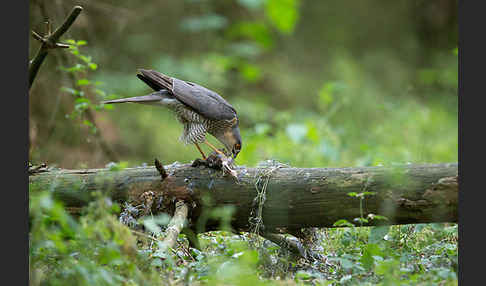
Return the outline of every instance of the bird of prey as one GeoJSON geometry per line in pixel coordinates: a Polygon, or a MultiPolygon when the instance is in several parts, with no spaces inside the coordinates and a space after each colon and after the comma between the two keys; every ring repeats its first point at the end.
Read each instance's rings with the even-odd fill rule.
{"type": "Polygon", "coordinates": [[[155,91],[149,95],[104,101],[105,104],[120,103],[126,102],[165,106],[174,112],[178,121],[183,124],[184,128],[180,140],[187,144],[194,144],[206,161],[206,157],[198,144],[204,143],[221,155],[226,155],[206,140],[206,133],[211,134],[222,143],[234,160],[240,151],[242,146],[242,141],[239,129],[239,122],[236,111],[228,102],[215,92],[195,83],[190,82],[171,77],[153,70],[140,69],[137,77],[145,83],[155,91]]]}

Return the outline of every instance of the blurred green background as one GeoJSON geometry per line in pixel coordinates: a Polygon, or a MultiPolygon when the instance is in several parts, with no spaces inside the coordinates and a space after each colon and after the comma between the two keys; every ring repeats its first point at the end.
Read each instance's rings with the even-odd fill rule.
{"type": "MultiPolygon", "coordinates": [[[[30,4],[30,28],[42,34],[46,32],[45,18],[49,19],[56,29],[76,4],[85,9],[62,40],[74,44],[70,50],[55,50],[48,55],[30,91],[29,120],[30,160],[65,168],[102,167],[112,161],[124,161],[130,166],[152,163],[156,156],[166,165],[175,161],[187,163],[200,156],[195,147],[183,145],[178,139],[183,128],[169,111],[163,108],[132,104],[117,105],[111,108],[97,104],[103,99],[144,95],[152,91],[135,76],[138,68],[154,69],[181,79],[197,82],[219,93],[235,107],[239,114],[243,148],[236,161],[239,165],[255,166],[261,160],[272,159],[295,166],[308,167],[368,166],[381,164],[454,162],[458,160],[458,109],[457,0],[379,0],[357,1],[254,0],[104,1],[32,0],[30,4]]],[[[33,58],[40,44],[31,38],[29,45],[29,59],[33,58]]]]}

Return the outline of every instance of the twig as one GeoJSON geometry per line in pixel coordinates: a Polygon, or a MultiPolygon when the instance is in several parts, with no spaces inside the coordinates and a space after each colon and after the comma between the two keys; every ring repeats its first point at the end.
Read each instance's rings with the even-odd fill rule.
{"type": "Polygon", "coordinates": [[[34,31],[32,31],[32,36],[37,40],[41,42],[41,46],[33,60],[30,62],[29,71],[29,91],[31,87],[40,67],[48,53],[49,49],[60,48],[68,48],[69,45],[58,43],[57,42],[62,35],[67,32],[67,31],[76,19],[83,9],[81,6],[75,6],[68,17],[66,18],[64,22],[54,33],[50,34],[50,27],[46,36],[43,37],[34,31]]]}
{"type": "Polygon", "coordinates": [[[157,239],[147,234],[136,230],[130,229],[130,231],[134,234],[141,236],[142,236],[149,239],[154,241],[158,241],[157,239]]]}
{"type": "Polygon", "coordinates": [[[173,248],[177,240],[179,234],[183,228],[185,224],[188,214],[188,206],[184,202],[180,200],[176,202],[176,206],[174,214],[168,226],[166,231],[167,235],[163,241],[161,247],[159,251],[166,252],[168,248],[173,248]]]}
{"type": "Polygon", "coordinates": [[[48,170],[47,164],[45,163],[43,163],[37,166],[34,166],[29,163],[29,166],[28,171],[29,175],[32,175],[36,173],[43,172],[47,172],[48,170]]]}
{"type": "Polygon", "coordinates": [[[71,12],[71,13],[66,19],[62,25],[54,32],[50,38],[53,42],[57,42],[57,41],[63,34],[67,32],[67,31],[76,19],[83,9],[81,6],[75,6],[71,12]]]}
{"type": "Polygon", "coordinates": [[[281,234],[271,233],[266,232],[261,234],[261,236],[273,242],[278,245],[282,248],[286,249],[292,252],[293,254],[298,255],[305,259],[310,261],[314,260],[322,260],[324,257],[320,254],[316,253],[309,249],[306,249],[298,239],[294,237],[287,237],[281,234]]]}

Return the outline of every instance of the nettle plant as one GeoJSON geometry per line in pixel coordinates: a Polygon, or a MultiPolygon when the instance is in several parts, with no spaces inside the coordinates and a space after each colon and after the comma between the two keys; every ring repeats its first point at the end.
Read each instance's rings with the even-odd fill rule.
{"type": "MultiPolygon", "coordinates": [[[[370,213],[365,216],[364,211],[363,204],[366,196],[372,196],[376,194],[377,193],[373,192],[364,191],[359,193],[353,192],[348,193],[347,195],[351,197],[355,197],[359,199],[360,201],[360,217],[357,217],[352,220],[360,224],[360,227],[363,227],[364,225],[369,223],[374,220],[388,220],[388,218],[387,217],[370,213]]],[[[352,223],[345,219],[340,219],[333,224],[334,226],[349,227],[355,227],[355,224],[352,223]]]]}
{"type": "Polygon", "coordinates": [[[87,41],[82,40],[69,39],[64,42],[69,45],[68,51],[75,64],[69,67],[61,66],[60,69],[68,74],[71,81],[72,86],[62,86],[60,90],[73,96],[74,100],[74,108],[72,112],[66,115],[66,118],[80,121],[82,125],[86,125],[92,133],[97,133],[97,128],[93,121],[92,111],[108,110],[113,109],[113,106],[104,104],[99,102],[110,99],[117,98],[117,94],[108,93],[99,87],[103,85],[103,81],[96,81],[91,79],[92,73],[98,69],[98,65],[93,61],[91,56],[84,54],[79,50],[81,46],[87,45],[87,41]]]}

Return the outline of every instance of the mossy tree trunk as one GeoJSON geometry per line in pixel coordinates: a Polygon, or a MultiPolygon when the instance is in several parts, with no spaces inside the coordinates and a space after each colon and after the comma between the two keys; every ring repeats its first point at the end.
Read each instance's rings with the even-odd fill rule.
{"type": "MultiPolygon", "coordinates": [[[[214,207],[231,205],[235,208],[230,223],[235,230],[247,231],[253,226],[248,222],[260,217],[265,231],[282,231],[290,233],[306,227],[332,227],[335,222],[341,219],[351,221],[355,218],[371,213],[386,216],[388,220],[372,220],[370,224],[399,224],[445,222],[457,222],[458,182],[458,163],[443,163],[445,164],[406,165],[387,167],[327,168],[294,168],[282,165],[254,168],[237,167],[238,179],[228,176],[223,176],[222,172],[204,167],[192,167],[188,165],[170,165],[165,167],[169,175],[163,181],[158,170],[152,167],[129,168],[119,171],[112,171],[105,169],[71,170],[53,170],[42,173],[31,175],[29,181],[32,189],[50,189],[67,207],[81,207],[93,199],[93,191],[100,191],[118,202],[143,203],[144,193],[153,192],[153,199],[152,212],[164,211],[176,200],[183,200],[190,206],[189,215],[194,225],[200,217],[206,217],[205,212],[209,206],[214,207]],[[375,194],[364,198],[361,205],[359,197],[350,197],[350,193],[371,192],[375,194]]],[[[219,227],[216,221],[205,221],[204,230],[210,230],[219,227]]]]}

